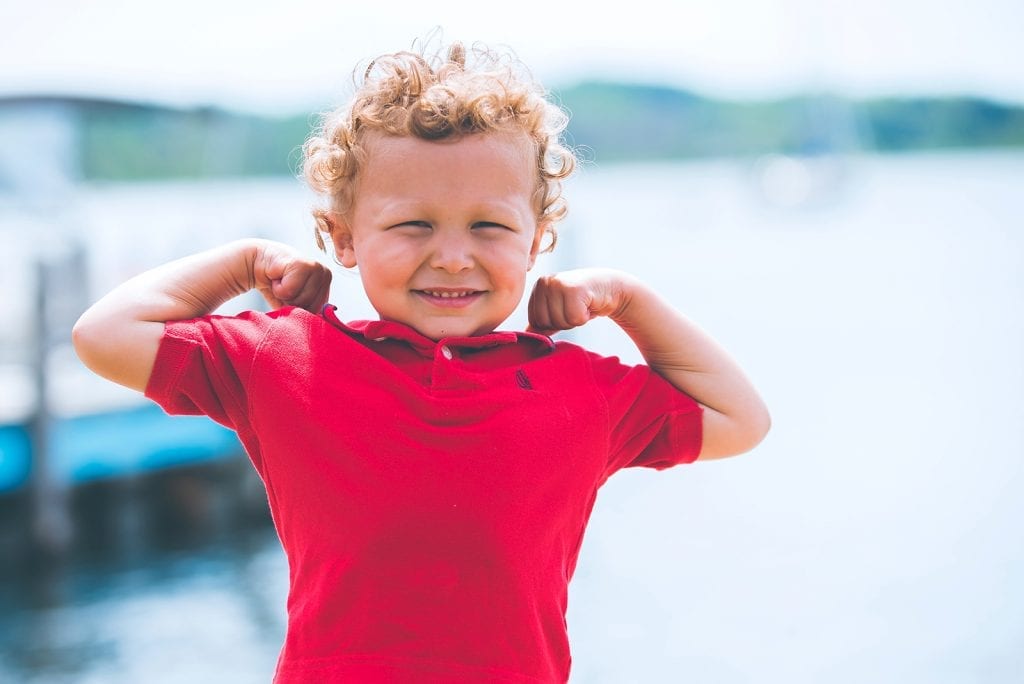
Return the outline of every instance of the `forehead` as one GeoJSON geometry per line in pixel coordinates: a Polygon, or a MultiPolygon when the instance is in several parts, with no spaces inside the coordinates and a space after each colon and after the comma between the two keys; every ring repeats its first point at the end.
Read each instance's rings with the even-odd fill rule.
{"type": "Polygon", "coordinates": [[[394,192],[410,193],[459,190],[492,193],[534,193],[538,175],[533,141],[524,133],[483,133],[436,141],[430,141],[411,136],[389,136],[372,132],[364,142],[365,159],[358,185],[357,193],[394,192]]]}

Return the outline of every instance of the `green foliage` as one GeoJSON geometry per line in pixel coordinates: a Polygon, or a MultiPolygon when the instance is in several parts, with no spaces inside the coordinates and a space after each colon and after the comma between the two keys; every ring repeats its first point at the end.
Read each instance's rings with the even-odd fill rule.
{"type": "Polygon", "coordinates": [[[984,100],[963,98],[924,99],[890,99],[873,100],[862,104],[876,146],[881,150],[898,151],[960,147],[1024,146],[1024,109],[984,100]]]}
{"type": "Polygon", "coordinates": [[[970,147],[1024,146],[1024,108],[976,98],[879,99],[856,102],[829,95],[803,96],[773,101],[753,102],[712,101],[681,91],[660,87],[607,83],[585,83],[560,92],[560,102],[573,114],[569,130],[573,144],[593,149],[599,160],[678,158],[728,155],[754,155],[772,152],[803,154],[865,150],[888,152],[970,147]]]}
{"type": "Polygon", "coordinates": [[[92,180],[119,180],[216,177],[246,175],[287,175],[296,173],[300,160],[299,150],[311,127],[309,116],[275,119],[243,115],[210,108],[183,110],[105,102],[90,102],[81,106],[79,131],[80,157],[83,177],[92,180]]]}
{"type": "MultiPolygon", "coordinates": [[[[808,154],[862,150],[889,152],[969,147],[1024,146],[1024,108],[971,97],[878,99],[856,102],[829,95],[807,95],[771,101],[743,102],[711,100],[689,92],[661,86],[599,82],[588,82],[556,92],[556,99],[571,113],[568,142],[599,161],[670,159],[716,156],[756,155],[773,152],[808,154]]],[[[78,101],[81,176],[90,180],[117,180],[214,177],[241,175],[295,175],[301,162],[300,148],[314,124],[313,117],[267,118],[208,108],[184,110],[114,102],[78,101]]]]}

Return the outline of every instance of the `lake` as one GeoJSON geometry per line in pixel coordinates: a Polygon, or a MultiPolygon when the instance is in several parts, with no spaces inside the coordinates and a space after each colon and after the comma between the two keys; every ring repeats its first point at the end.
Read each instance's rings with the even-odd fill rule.
{"type": "MultiPolygon", "coordinates": [[[[654,472],[622,471],[601,491],[572,586],[568,617],[577,683],[885,682],[942,684],[1019,682],[1024,668],[1024,217],[1024,154],[962,154],[862,157],[809,166],[786,159],[589,166],[566,188],[572,207],[556,253],[540,258],[534,275],[580,265],[615,266],[642,276],[721,341],[748,371],[772,409],[774,426],[766,441],[748,456],[654,472]]],[[[0,594],[0,682],[269,682],[283,634],[287,567],[268,525],[254,524],[229,534],[77,561],[40,583],[6,578],[0,594]]],[[[92,298],[133,272],[181,253],[250,233],[288,240],[312,251],[305,191],[290,181],[84,187],[58,211],[56,234],[88,236],[92,298]]],[[[135,400],[86,374],[66,352],[56,352],[55,408],[67,414],[135,400]]],[[[639,361],[624,334],[600,320],[568,336],[596,350],[639,361]]],[[[336,270],[333,299],[350,319],[370,315],[356,276],[336,270]]],[[[16,303],[14,317],[31,311],[16,303]]]]}

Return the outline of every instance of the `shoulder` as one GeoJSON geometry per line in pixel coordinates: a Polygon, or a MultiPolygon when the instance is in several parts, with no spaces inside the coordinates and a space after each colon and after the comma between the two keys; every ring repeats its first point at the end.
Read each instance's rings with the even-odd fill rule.
{"type": "Polygon", "coordinates": [[[575,392],[590,392],[609,400],[616,396],[638,391],[650,381],[651,370],[647,366],[624,363],[618,356],[604,355],[573,342],[557,340],[547,350],[531,355],[531,372],[544,374],[565,390],[575,392]]]}
{"type": "Polygon", "coordinates": [[[571,343],[558,341],[555,348],[582,360],[585,365],[596,388],[612,402],[622,401],[629,406],[642,400],[656,407],[670,407],[687,412],[697,410],[697,404],[691,397],[677,388],[645,363],[631,363],[613,355],[605,355],[571,343]]]}
{"type": "Polygon", "coordinates": [[[163,345],[182,343],[213,349],[221,349],[228,352],[253,353],[271,338],[287,338],[304,337],[327,325],[321,316],[293,307],[286,307],[268,312],[248,310],[229,315],[211,314],[191,319],[165,322],[163,345]]]}
{"type": "Polygon", "coordinates": [[[624,362],[617,355],[605,355],[574,343],[560,340],[555,342],[555,355],[567,363],[574,361],[585,366],[589,371],[598,385],[604,386],[617,383],[623,378],[631,373],[645,375],[651,371],[646,365],[640,364],[635,365],[624,362]]]}
{"type": "Polygon", "coordinates": [[[276,327],[315,327],[318,323],[323,323],[322,317],[299,308],[289,306],[267,312],[252,310],[247,310],[232,314],[209,314],[192,319],[169,321],[165,324],[168,331],[174,332],[198,329],[249,330],[264,330],[276,327]]]}

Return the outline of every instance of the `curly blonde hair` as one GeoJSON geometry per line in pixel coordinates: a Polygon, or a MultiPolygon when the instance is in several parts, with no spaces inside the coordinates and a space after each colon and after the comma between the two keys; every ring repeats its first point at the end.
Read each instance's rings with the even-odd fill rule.
{"type": "Polygon", "coordinates": [[[473,45],[468,63],[464,44],[455,42],[431,56],[405,51],[384,55],[370,62],[349,104],[323,115],[318,128],[304,144],[303,176],[313,190],[327,198],[328,206],[314,208],[316,244],[325,251],[324,235],[331,236],[332,224],[327,217],[333,212],[343,214],[350,209],[358,175],[366,157],[365,141],[368,131],[397,136],[412,136],[431,141],[489,132],[525,132],[535,145],[537,165],[537,186],[534,197],[538,220],[549,234],[549,242],[544,251],[552,250],[558,237],[554,224],[565,216],[568,207],[561,193],[561,182],[572,174],[578,162],[573,152],[560,141],[569,118],[565,111],[549,100],[545,91],[512,55],[503,56],[484,46],[473,45]]]}

